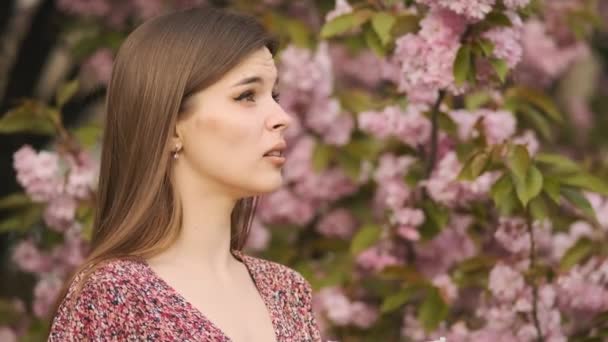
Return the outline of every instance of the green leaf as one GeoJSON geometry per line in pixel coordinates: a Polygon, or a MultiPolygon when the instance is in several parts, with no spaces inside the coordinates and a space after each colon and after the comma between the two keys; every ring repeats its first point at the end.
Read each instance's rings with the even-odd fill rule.
{"type": "Polygon", "coordinates": [[[346,32],[363,24],[369,20],[373,14],[373,12],[369,10],[364,9],[350,13],[339,16],[335,18],[331,21],[326,23],[322,28],[320,34],[321,38],[326,39],[346,32]]]}
{"type": "Polygon", "coordinates": [[[425,213],[425,221],[422,225],[419,230],[423,239],[428,240],[432,238],[442,231],[449,221],[449,211],[444,207],[436,203],[431,200],[427,200],[423,202],[422,207],[425,213]]]}
{"type": "Polygon", "coordinates": [[[511,177],[505,173],[495,182],[491,188],[490,193],[495,204],[497,208],[502,215],[506,216],[510,215],[515,208],[517,204],[517,200],[513,183],[511,177]]]}
{"type": "Polygon", "coordinates": [[[45,108],[41,105],[33,102],[28,102],[8,112],[0,119],[0,133],[29,133],[45,135],[53,135],[56,133],[55,128],[51,120],[50,111],[45,108]]]}
{"type": "Polygon", "coordinates": [[[507,15],[501,12],[496,11],[492,11],[485,17],[484,21],[492,25],[493,26],[507,26],[507,27],[512,25],[511,21],[507,15]]]}
{"type": "Polygon", "coordinates": [[[376,243],[380,237],[382,231],[380,226],[372,224],[369,224],[362,227],[357,233],[354,237],[351,243],[350,249],[351,255],[356,255],[376,243]]]}
{"type": "Polygon", "coordinates": [[[463,167],[459,175],[458,174],[458,179],[463,180],[474,180],[485,170],[489,163],[490,158],[490,154],[484,151],[484,152],[475,153],[463,167]]]}
{"type": "Polygon", "coordinates": [[[537,220],[542,220],[548,217],[548,210],[547,205],[543,196],[538,196],[536,197],[530,201],[530,206],[529,206],[532,217],[537,220]]]}
{"type": "Polygon", "coordinates": [[[366,25],[364,32],[364,38],[368,47],[374,51],[377,55],[382,57],[386,55],[387,51],[378,35],[371,27],[366,25]]]}
{"type": "Polygon", "coordinates": [[[84,125],[72,130],[72,133],[79,142],[83,147],[91,147],[98,143],[102,137],[103,129],[100,125],[94,124],[90,124],[88,125],[84,125]]]}
{"type": "Polygon", "coordinates": [[[545,94],[537,90],[531,88],[519,86],[508,89],[505,95],[506,99],[512,98],[516,98],[527,101],[540,109],[555,121],[561,123],[563,122],[563,116],[558,109],[551,98],[545,94]]]}
{"type": "Polygon", "coordinates": [[[384,299],[381,308],[381,313],[388,313],[396,310],[403,306],[410,299],[412,295],[412,291],[405,288],[400,291],[396,293],[390,295],[384,299]]]}
{"type": "Polygon", "coordinates": [[[543,181],[543,177],[541,173],[535,166],[531,166],[528,170],[524,179],[522,179],[515,177],[514,181],[517,195],[520,201],[525,208],[528,205],[529,201],[536,197],[542,189],[543,181]]]}
{"type": "Polygon", "coordinates": [[[355,156],[345,153],[340,153],[335,156],[338,163],[342,169],[350,179],[356,182],[360,176],[361,160],[355,156]]]}
{"type": "Polygon", "coordinates": [[[552,141],[554,136],[553,132],[549,123],[545,116],[533,106],[527,103],[523,102],[515,105],[517,112],[521,113],[522,117],[526,120],[530,122],[533,127],[540,133],[543,138],[547,140],[552,141]]]}
{"type": "Polygon", "coordinates": [[[399,15],[396,17],[396,21],[391,30],[391,35],[394,37],[400,37],[408,33],[414,33],[418,31],[419,27],[420,17],[415,15],[407,14],[399,15]]]}
{"type": "Polygon", "coordinates": [[[505,82],[509,67],[505,60],[499,59],[494,59],[494,58],[489,60],[493,68],[501,82],[505,82]]]}
{"type": "Polygon", "coordinates": [[[571,203],[578,208],[587,216],[595,220],[596,219],[595,212],[589,201],[587,199],[580,191],[574,188],[566,187],[562,187],[559,192],[571,203]]]}
{"type": "Polygon", "coordinates": [[[548,176],[544,177],[543,185],[543,189],[546,194],[557,204],[559,204],[560,194],[560,185],[559,180],[556,179],[548,176]]]}
{"type": "Polygon", "coordinates": [[[530,167],[531,163],[530,157],[527,148],[523,145],[515,145],[511,150],[508,157],[508,166],[511,171],[517,179],[521,180],[525,179],[527,173],[530,167]]]}
{"type": "Polygon", "coordinates": [[[39,205],[33,205],[18,211],[12,215],[0,222],[0,233],[12,231],[26,231],[32,227],[36,223],[40,221],[42,216],[42,207],[39,205]]]}
{"type": "Polygon", "coordinates": [[[535,156],[535,160],[543,164],[550,166],[554,171],[558,172],[569,173],[578,172],[582,170],[580,166],[577,162],[573,161],[566,157],[558,154],[544,153],[539,153],[535,156]]]}
{"type": "Polygon", "coordinates": [[[433,331],[438,327],[440,323],[446,319],[449,309],[447,305],[444,301],[438,289],[434,287],[429,287],[426,297],[421,306],[418,313],[418,318],[427,332],[433,331]]]}
{"type": "Polygon", "coordinates": [[[470,93],[471,94],[466,95],[465,100],[465,106],[467,110],[472,111],[477,109],[481,107],[487,103],[492,99],[490,95],[487,91],[478,91],[470,93]]]}
{"type": "Polygon", "coordinates": [[[78,78],[67,83],[60,87],[56,94],[56,106],[61,109],[76,93],[79,87],[79,83],[78,78]]]}
{"type": "Polygon", "coordinates": [[[564,184],[585,189],[594,192],[604,195],[608,195],[608,185],[601,179],[585,172],[581,172],[576,174],[565,176],[560,177],[560,183],[564,184]]]}
{"type": "Polygon", "coordinates": [[[311,33],[307,25],[297,20],[290,19],[285,21],[286,23],[286,28],[289,36],[291,40],[296,46],[304,48],[310,48],[312,41],[311,37],[311,33]]]}
{"type": "Polygon", "coordinates": [[[458,125],[454,122],[450,116],[444,112],[440,111],[438,117],[439,128],[449,134],[449,135],[453,137],[457,136],[458,129],[458,125]]]}
{"type": "Polygon", "coordinates": [[[392,15],[386,12],[378,12],[373,15],[371,22],[374,29],[381,41],[383,45],[387,45],[391,40],[392,36],[391,35],[391,31],[396,22],[396,18],[392,15]]]}
{"type": "Polygon", "coordinates": [[[471,69],[471,46],[466,44],[461,46],[456,56],[453,67],[453,70],[455,82],[458,86],[462,85],[467,79],[471,69]]]}
{"type": "Polygon", "coordinates": [[[560,262],[560,268],[564,271],[568,270],[573,266],[588,258],[593,252],[595,248],[592,241],[587,238],[583,238],[578,240],[576,244],[568,249],[562,258],[560,262]]]}
{"type": "Polygon", "coordinates": [[[326,170],[334,154],[334,150],[331,146],[320,143],[316,143],[313,152],[312,160],[313,168],[315,172],[320,172],[326,170]]]}
{"type": "Polygon", "coordinates": [[[32,204],[31,199],[24,193],[13,193],[0,199],[0,209],[14,209],[23,207],[32,204]]]}
{"type": "Polygon", "coordinates": [[[477,43],[483,53],[484,57],[490,57],[493,53],[495,47],[492,41],[491,41],[487,39],[479,39],[477,43]]]}

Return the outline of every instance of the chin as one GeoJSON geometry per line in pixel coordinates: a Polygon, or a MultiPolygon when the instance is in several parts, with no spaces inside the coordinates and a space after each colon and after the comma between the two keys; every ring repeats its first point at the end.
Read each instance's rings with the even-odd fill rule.
{"type": "Polygon", "coordinates": [[[269,177],[265,179],[261,179],[254,184],[250,184],[248,190],[249,196],[258,196],[267,194],[275,191],[282,187],[284,183],[281,174],[277,177],[269,177]]]}

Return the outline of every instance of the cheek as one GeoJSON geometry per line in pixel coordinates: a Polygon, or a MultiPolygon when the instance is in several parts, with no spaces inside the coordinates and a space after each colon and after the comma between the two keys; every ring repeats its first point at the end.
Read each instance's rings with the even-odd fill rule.
{"type": "Polygon", "coordinates": [[[222,113],[218,115],[209,115],[201,116],[196,119],[195,125],[196,135],[207,143],[209,147],[213,147],[214,150],[224,150],[229,149],[233,152],[237,152],[242,149],[249,150],[254,147],[256,132],[259,130],[255,127],[258,124],[239,115],[230,116],[230,113],[222,113]]]}

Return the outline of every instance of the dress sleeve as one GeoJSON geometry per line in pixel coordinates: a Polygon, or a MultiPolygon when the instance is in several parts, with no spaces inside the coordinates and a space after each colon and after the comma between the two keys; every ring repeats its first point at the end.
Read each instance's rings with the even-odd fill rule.
{"type": "Polygon", "coordinates": [[[312,305],[312,289],[310,284],[300,273],[294,272],[296,276],[296,280],[295,282],[303,295],[304,310],[305,314],[304,313],[303,321],[304,325],[309,332],[310,337],[312,342],[321,342],[322,340],[320,330],[313,312],[312,305]]]}
{"type": "Polygon", "coordinates": [[[144,317],[142,303],[133,287],[128,280],[121,280],[106,276],[89,279],[79,293],[70,293],[60,306],[51,326],[48,341],[57,342],[62,341],[128,341],[139,340],[148,335],[141,324],[144,317]]]}

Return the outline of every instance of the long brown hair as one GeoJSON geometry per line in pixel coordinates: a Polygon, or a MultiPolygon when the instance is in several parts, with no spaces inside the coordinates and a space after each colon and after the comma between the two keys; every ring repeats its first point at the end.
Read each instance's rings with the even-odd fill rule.
{"type": "MultiPolygon", "coordinates": [[[[133,31],[122,44],[115,59],[106,101],[106,121],[104,129],[96,209],[90,255],[74,274],[84,270],[85,278],[101,262],[115,258],[132,257],[147,258],[162,252],[176,240],[181,230],[181,204],[172,183],[171,140],[178,117],[182,114],[183,104],[187,98],[211,85],[248,55],[258,49],[266,47],[274,54],[276,49],[276,43],[263,26],[252,17],[211,7],[202,7],[175,12],[149,20],[133,31]]],[[[246,241],[258,199],[253,197],[238,200],[231,214],[231,249],[241,250],[246,241]]],[[[66,295],[74,275],[66,284],[57,302],[58,306],[66,295]]]]}

